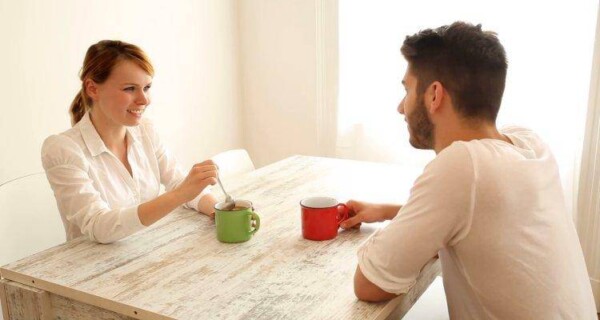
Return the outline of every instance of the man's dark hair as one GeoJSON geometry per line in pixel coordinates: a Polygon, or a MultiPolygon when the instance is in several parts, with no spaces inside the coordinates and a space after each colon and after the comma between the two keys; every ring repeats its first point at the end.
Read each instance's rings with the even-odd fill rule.
{"type": "Polygon", "coordinates": [[[409,64],[409,68],[417,79],[417,93],[421,95],[433,81],[440,81],[448,92],[458,113],[469,119],[478,119],[495,122],[504,92],[507,69],[507,61],[505,51],[494,32],[481,30],[481,25],[476,26],[463,22],[456,22],[448,26],[443,26],[436,29],[427,29],[411,36],[407,36],[401,48],[401,52],[409,64]]]}

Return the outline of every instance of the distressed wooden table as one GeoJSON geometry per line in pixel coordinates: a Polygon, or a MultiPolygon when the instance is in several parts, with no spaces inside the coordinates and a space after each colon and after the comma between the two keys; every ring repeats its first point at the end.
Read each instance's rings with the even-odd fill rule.
{"type": "Polygon", "coordinates": [[[402,317],[440,272],[439,261],[432,262],[424,267],[416,286],[407,294],[385,303],[367,303],[356,300],[353,291],[353,275],[357,261],[356,250],[381,224],[363,225],[360,230],[341,231],[336,239],[320,242],[302,239],[299,201],[306,196],[327,195],[345,201],[352,198],[370,201],[405,202],[411,185],[421,170],[399,166],[336,159],[295,156],[226,181],[226,185],[234,196],[252,201],[261,217],[261,228],[250,241],[238,244],[225,244],[217,241],[213,219],[188,210],[179,209],[145,230],[113,244],[103,245],[79,238],[0,268],[2,278],[0,288],[4,319],[285,319],[381,319],[402,317]]]}

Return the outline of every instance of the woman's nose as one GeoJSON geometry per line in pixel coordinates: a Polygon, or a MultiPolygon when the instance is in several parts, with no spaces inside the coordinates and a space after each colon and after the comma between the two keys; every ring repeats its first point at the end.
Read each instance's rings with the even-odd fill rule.
{"type": "Polygon", "coordinates": [[[145,105],[149,104],[149,94],[145,92],[141,92],[140,94],[139,92],[137,99],[136,98],[136,103],[140,105],[145,105]]]}

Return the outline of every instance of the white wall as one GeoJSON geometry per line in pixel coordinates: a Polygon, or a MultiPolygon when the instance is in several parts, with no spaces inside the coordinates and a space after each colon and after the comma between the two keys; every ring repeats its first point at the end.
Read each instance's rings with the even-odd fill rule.
{"type": "Polygon", "coordinates": [[[147,115],[155,121],[166,143],[185,167],[226,149],[242,147],[240,104],[241,95],[239,74],[238,3],[234,0],[196,0],[168,2],[100,0],[88,1],[0,0],[0,37],[2,44],[0,51],[0,137],[0,183],[27,173],[41,170],[40,155],[41,142],[47,136],[70,128],[68,108],[80,85],[78,75],[87,47],[101,39],[119,39],[139,45],[150,56],[156,71],[152,90],[153,100],[147,115]]]}
{"type": "Polygon", "coordinates": [[[589,90],[589,99],[585,132],[584,146],[581,159],[581,169],[579,178],[578,200],[577,214],[575,218],[579,237],[583,252],[585,257],[597,309],[600,313],[600,211],[600,184],[600,172],[596,169],[599,163],[600,147],[600,7],[596,11],[598,17],[595,32],[595,42],[589,90]]]}
{"type": "Polygon", "coordinates": [[[332,147],[335,130],[335,103],[336,63],[330,63],[336,59],[337,40],[331,41],[335,34],[335,25],[338,21],[331,21],[332,13],[337,10],[336,1],[326,0],[292,0],[280,1],[258,0],[246,0],[240,2],[239,14],[240,18],[241,66],[244,126],[244,143],[256,165],[261,166],[295,154],[316,155],[326,155],[332,147]]]}

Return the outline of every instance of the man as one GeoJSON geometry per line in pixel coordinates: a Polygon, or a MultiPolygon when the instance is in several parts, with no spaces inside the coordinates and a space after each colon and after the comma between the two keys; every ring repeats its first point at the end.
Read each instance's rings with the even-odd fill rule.
{"type": "Polygon", "coordinates": [[[434,30],[428,29],[406,38],[400,51],[409,63],[403,82],[407,94],[397,107],[408,125],[411,146],[421,149],[433,149],[437,154],[414,184],[405,206],[372,204],[350,200],[347,204],[355,214],[341,226],[345,228],[357,227],[363,222],[392,220],[386,228],[380,230],[367,240],[359,250],[354,285],[357,298],[367,301],[386,300],[407,292],[414,284],[421,269],[430,259],[440,256],[450,317],[458,319],[597,319],[591,288],[580,245],[571,217],[567,214],[556,162],[547,146],[530,130],[513,126],[499,131],[495,124],[505,85],[507,63],[504,49],[494,33],[482,31],[480,26],[458,22],[434,30]]]}

